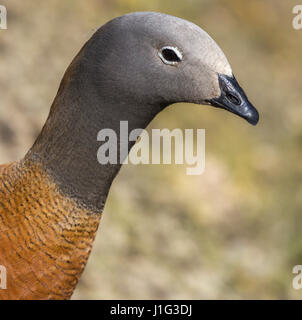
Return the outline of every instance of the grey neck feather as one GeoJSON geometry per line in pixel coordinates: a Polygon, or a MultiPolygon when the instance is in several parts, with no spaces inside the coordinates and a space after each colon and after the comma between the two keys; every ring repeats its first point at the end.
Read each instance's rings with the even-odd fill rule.
{"type": "MultiPolygon", "coordinates": [[[[101,144],[97,139],[98,132],[104,128],[113,129],[117,134],[119,146],[120,120],[128,121],[129,131],[136,128],[145,128],[158,112],[166,106],[157,103],[151,104],[140,103],[134,99],[131,101],[126,99],[117,92],[113,92],[106,78],[106,72],[101,76],[95,77],[93,71],[94,67],[91,63],[91,69],[83,53],[83,48],[68,69],[63,79],[47,120],[35,143],[24,159],[32,159],[41,162],[43,166],[54,179],[62,192],[75,199],[84,205],[96,211],[102,211],[107,195],[112,182],[121,167],[120,163],[101,165],[97,160],[97,151],[101,144]]],[[[133,143],[128,146],[129,152],[133,143]]]]}

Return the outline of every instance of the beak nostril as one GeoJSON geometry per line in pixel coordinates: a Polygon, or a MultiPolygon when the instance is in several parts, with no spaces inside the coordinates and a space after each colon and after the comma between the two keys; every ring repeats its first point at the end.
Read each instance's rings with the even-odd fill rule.
{"type": "Polygon", "coordinates": [[[234,76],[232,77],[226,76],[218,73],[219,83],[221,93],[219,97],[208,100],[205,102],[209,102],[212,106],[224,109],[229,111],[245,119],[250,123],[254,125],[258,124],[259,117],[258,113],[254,106],[250,103],[243,90],[239,85],[234,76]]]}
{"type": "Polygon", "coordinates": [[[226,94],[226,98],[232,103],[238,106],[241,105],[241,99],[234,95],[234,94],[227,92],[226,94]]]}

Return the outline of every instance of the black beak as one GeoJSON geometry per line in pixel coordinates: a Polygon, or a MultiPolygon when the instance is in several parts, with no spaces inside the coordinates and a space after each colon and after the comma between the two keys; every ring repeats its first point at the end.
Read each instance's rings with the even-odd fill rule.
{"type": "Polygon", "coordinates": [[[249,101],[246,95],[243,90],[239,85],[237,81],[234,76],[230,77],[226,75],[218,74],[219,82],[221,93],[220,97],[205,101],[213,106],[225,109],[245,119],[253,125],[257,125],[259,118],[259,113],[255,108],[249,101]]]}

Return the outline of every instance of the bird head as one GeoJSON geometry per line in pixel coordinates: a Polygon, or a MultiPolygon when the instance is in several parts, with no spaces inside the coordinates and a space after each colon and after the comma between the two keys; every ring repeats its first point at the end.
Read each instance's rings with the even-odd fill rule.
{"type": "Polygon", "coordinates": [[[108,99],[122,100],[126,105],[168,105],[179,102],[186,102],[213,106],[225,109],[245,119],[253,125],[257,124],[260,115],[250,102],[235,78],[229,63],[223,52],[213,39],[202,29],[195,24],[179,18],[164,14],[152,12],[138,12],[125,15],[112,20],[98,30],[86,47],[86,58],[82,59],[87,65],[87,61],[98,61],[93,64],[91,72],[97,86],[103,89],[102,96],[106,95],[108,99]]]}

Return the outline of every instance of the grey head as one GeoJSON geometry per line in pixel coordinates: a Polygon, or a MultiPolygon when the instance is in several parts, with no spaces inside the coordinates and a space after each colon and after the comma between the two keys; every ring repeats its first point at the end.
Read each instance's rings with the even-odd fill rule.
{"type": "MultiPolygon", "coordinates": [[[[87,60],[94,56],[92,67],[96,80],[106,74],[106,83],[110,82],[110,89],[115,92],[115,99],[119,98],[128,104],[162,105],[163,106],[178,102],[185,102],[210,105],[225,109],[242,117],[254,125],[258,122],[259,116],[257,111],[248,100],[244,92],[233,75],[232,70],[225,55],[213,39],[203,30],[195,24],[173,16],[152,12],[138,12],[125,15],[114,19],[98,30],[90,41],[90,50],[86,50],[87,60]],[[105,55],[100,54],[100,50],[105,52],[104,47],[108,49],[105,55]]],[[[104,86],[104,80],[98,82],[104,86]]]]}
{"type": "MultiPolygon", "coordinates": [[[[65,74],[47,120],[38,138],[25,159],[38,159],[59,184],[61,190],[88,206],[101,210],[105,202],[110,186],[120,167],[121,163],[100,165],[96,157],[100,143],[96,139],[99,130],[106,128],[112,129],[118,136],[118,144],[122,145],[120,139],[120,121],[128,121],[129,131],[139,128],[145,128],[156,115],[168,105],[179,102],[185,102],[210,105],[225,109],[238,115],[255,125],[258,121],[258,113],[249,101],[235,79],[230,66],[223,52],[207,33],[194,24],[176,17],[154,12],[140,12],[125,15],[112,20],[100,28],[86,43],[72,62],[65,74]]],[[[122,153],[118,147],[118,158],[128,152],[135,142],[131,141],[122,153]]]]}

